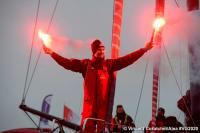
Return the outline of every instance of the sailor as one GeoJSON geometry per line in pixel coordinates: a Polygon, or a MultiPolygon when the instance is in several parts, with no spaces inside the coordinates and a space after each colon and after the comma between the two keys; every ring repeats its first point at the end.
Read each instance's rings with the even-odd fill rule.
{"type": "Polygon", "coordinates": [[[122,105],[117,105],[116,114],[112,121],[113,127],[112,131],[115,133],[132,133],[133,130],[134,132],[135,125],[132,118],[127,114],[126,114],[122,105]]]}
{"type": "MultiPolygon", "coordinates": [[[[44,45],[43,46],[45,53],[50,55],[57,63],[66,69],[75,72],[81,73],[84,79],[84,94],[82,114],[81,125],[83,125],[85,119],[90,117],[95,118],[106,120],[108,110],[109,92],[111,84],[111,80],[110,78],[112,73],[116,71],[120,70],[130,65],[141,57],[142,55],[153,47],[152,43],[147,43],[144,48],[142,48],[125,56],[120,57],[116,59],[105,59],[105,46],[100,40],[96,39],[91,44],[92,58],[90,59],[73,59],[65,58],[61,56],[44,45]]],[[[87,123],[85,131],[89,133],[94,132],[96,126],[95,122],[92,121],[87,123]]],[[[99,127],[98,132],[104,128],[101,126],[97,126],[99,127]]]]}

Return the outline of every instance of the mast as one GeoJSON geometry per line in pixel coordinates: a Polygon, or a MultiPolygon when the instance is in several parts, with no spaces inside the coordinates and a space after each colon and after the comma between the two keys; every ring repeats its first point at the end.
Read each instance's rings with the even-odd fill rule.
{"type": "MultiPolygon", "coordinates": [[[[152,38],[155,45],[156,45],[154,49],[156,50],[154,52],[156,53],[154,58],[153,67],[153,79],[152,96],[152,127],[155,127],[156,125],[156,121],[157,105],[158,90],[159,84],[159,72],[160,60],[161,44],[162,36],[162,32],[160,29],[159,31],[152,33],[154,34],[152,38]]],[[[163,17],[164,15],[164,5],[165,1],[163,0],[156,0],[155,3],[156,1],[155,6],[156,6],[155,11],[155,18],[163,17]]]]}
{"type": "MultiPolygon", "coordinates": [[[[121,25],[122,21],[123,5],[123,0],[115,0],[114,3],[113,21],[112,34],[112,45],[111,50],[112,48],[111,58],[113,58],[113,59],[118,57],[120,48],[120,41],[121,25]]],[[[108,110],[107,121],[110,122],[112,118],[112,114],[114,101],[115,92],[116,80],[116,76],[117,72],[113,73],[111,78],[112,80],[111,79],[111,84],[110,88],[109,97],[108,110]]]]}

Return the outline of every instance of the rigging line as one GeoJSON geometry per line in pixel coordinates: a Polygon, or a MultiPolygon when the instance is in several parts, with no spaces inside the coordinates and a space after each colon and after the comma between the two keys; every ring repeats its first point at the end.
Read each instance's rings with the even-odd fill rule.
{"type": "MultiPolygon", "coordinates": [[[[179,51],[180,63],[179,61],[180,69],[180,87],[183,92],[183,87],[182,82],[183,78],[182,80],[182,66],[181,68],[182,64],[182,61],[183,59],[181,55],[182,51],[182,46],[183,45],[179,45],[179,51]]],[[[179,43],[181,44],[181,42],[179,43]]]]}
{"type": "MultiPolygon", "coordinates": [[[[78,113],[81,114],[81,110],[82,102],[80,99],[78,108],[78,113]]],[[[83,99],[83,95],[81,95],[80,98],[81,99],[83,99]]]]}
{"type": "Polygon", "coordinates": [[[181,112],[182,113],[179,109],[179,112],[177,120],[179,121],[181,116],[181,112]]]}
{"type": "MultiPolygon", "coordinates": [[[[190,81],[190,70],[189,66],[190,68],[189,63],[190,65],[189,56],[190,56],[189,53],[189,45],[185,46],[187,47],[187,51],[186,54],[187,52],[186,58],[187,56],[186,61],[186,65],[187,63],[186,68],[187,71],[185,72],[187,73],[186,77],[186,81],[190,81]]],[[[186,85],[189,86],[189,85],[190,84],[186,85]]],[[[189,88],[189,87],[188,86],[188,88],[189,88]]]]}
{"type": "Polygon", "coordinates": [[[54,133],[58,128],[59,130],[59,126],[57,126],[57,127],[53,129],[50,133],[54,133]]]}
{"type": "MultiPolygon", "coordinates": [[[[37,128],[37,129],[41,129],[40,128],[32,118],[26,111],[24,111],[25,113],[34,124],[37,128]]],[[[41,131],[40,130],[40,132],[41,132],[41,131]]]]}
{"type": "MultiPolygon", "coordinates": [[[[183,90],[183,82],[182,73],[183,69],[182,71],[183,68],[182,66],[183,62],[183,59],[181,53],[182,55],[183,49],[182,45],[180,45],[179,46],[179,54],[180,62],[179,60],[180,72],[180,88],[182,92],[183,90]]],[[[179,112],[177,120],[179,121],[181,116],[181,112],[179,109],[179,112]]],[[[179,39],[179,43],[181,44],[181,42],[179,39]]]]}
{"type": "Polygon", "coordinates": [[[136,119],[138,112],[139,107],[142,94],[144,87],[144,83],[146,75],[149,62],[149,58],[148,57],[145,67],[144,76],[143,77],[141,89],[139,97],[137,106],[136,111],[134,118],[134,121],[136,121],[136,119]]]}
{"type": "Polygon", "coordinates": [[[47,32],[49,32],[49,30],[52,24],[53,18],[55,14],[55,13],[59,0],[57,0],[55,5],[54,8],[50,21],[48,25],[47,32]]]}
{"type": "Polygon", "coordinates": [[[176,5],[179,9],[180,7],[178,3],[177,0],[174,0],[176,4],[176,5]]]}
{"type": "Polygon", "coordinates": [[[160,75],[161,71],[161,62],[162,64],[161,60],[162,62],[162,57],[160,57],[159,71],[159,75],[158,79],[159,77],[158,82],[158,92],[157,105],[157,111],[160,106],[160,94],[161,90],[160,87],[161,89],[160,84],[161,79],[160,81],[160,79],[161,75],[160,77],[161,73],[160,75]]]}
{"type": "MultiPolygon", "coordinates": [[[[40,51],[37,57],[36,63],[34,67],[33,73],[32,73],[30,81],[27,89],[25,94],[24,99],[25,99],[27,95],[30,88],[30,86],[32,82],[33,77],[35,73],[37,66],[39,62],[40,57],[42,52],[42,48],[41,46],[40,51]]],[[[50,27],[52,24],[53,18],[55,14],[55,10],[56,11],[59,0],[57,0],[55,5],[54,8],[53,12],[51,16],[51,18],[48,26],[47,33],[49,31],[50,27]]]]}
{"type": "MultiPolygon", "coordinates": [[[[164,43],[163,42],[163,47],[167,57],[167,59],[169,63],[172,74],[176,82],[178,88],[182,97],[183,97],[182,91],[181,90],[177,80],[174,72],[173,69],[169,56],[165,47],[164,43]]],[[[195,127],[196,125],[196,124],[193,119],[190,111],[189,110],[189,109],[184,98],[183,98],[184,104],[186,108],[187,112],[189,115],[194,125],[195,127]]]]}
{"type": "Polygon", "coordinates": [[[163,45],[164,51],[167,57],[168,62],[170,66],[171,71],[174,78],[177,86],[180,92],[181,96],[183,96],[182,91],[178,83],[178,81],[176,77],[175,73],[172,66],[168,53],[165,47],[164,42],[163,45]]]}
{"type": "Polygon", "coordinates": [[[24,98],[24,101],[26,99],[28,92],[30,88],[30,86],[32,82],[33,77],[35,72],[40,58],[42,52],[41,48],[39,54],[37,57],[36,63],[34,67],[33,74],[32,72],[31,78],[28,85],[24,98]]]}
{"type": "Polygon", "coordinates": [[[29,73],[30,65],[32,57],[33,45],[35,37],[36,28],[38,20],[39,13],[40,1],[41,0],[38,0],[37,10],[36,14],[35,23],[34,27],[32,40],[31,45],[31,49],[28,62],[28,67],[27,68],[25,82],[23,92],[22,103],[25,102],[25,92],[27,84],[28,77],[29,73]]]}

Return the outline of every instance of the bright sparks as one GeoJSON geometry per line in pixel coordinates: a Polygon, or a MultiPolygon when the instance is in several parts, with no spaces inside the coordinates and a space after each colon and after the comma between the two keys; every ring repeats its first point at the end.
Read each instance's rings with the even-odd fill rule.
{"type": "Polygon", "coordinates": [[[163,27],[165,24],[166,23],[164,18],[156,18],[154,21],[153,26],[157,32],[158,31],[159,31],[161,27],[163,27]]]}
{"type": "Polygon", "coordinates": [[[51,36],[47,34],[40,30],[39,29],[38,35],[41,40],[42,40],[45,45],[45,46],[50,47],[52,40],[51,36]]]}

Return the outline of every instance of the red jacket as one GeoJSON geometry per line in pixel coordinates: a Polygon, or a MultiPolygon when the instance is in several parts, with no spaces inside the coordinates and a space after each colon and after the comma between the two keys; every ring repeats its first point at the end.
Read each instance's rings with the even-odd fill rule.
{"type": "Polygon", "coordinates": [[[81,73],[84,79],[84,98],[83,105],[82,120],[81,124],[83,124],[83,120],[88,117],[98,118],[101,119],[105,120],[108,110],[109,88],[110,90],[110,75],[114,72],[124,68],[131,64],[141,57],[146,51],[144,49],[140,49],[125,56],[114,59],[97,60],[93,59],[92,60],[88,59],[78,60],[80,59],[70,59],[64,58],[59,55],[55,53],[51,55],[54,60],[60,65],[64,67],[64,68],[72,71],[81,73]]]}

